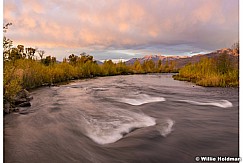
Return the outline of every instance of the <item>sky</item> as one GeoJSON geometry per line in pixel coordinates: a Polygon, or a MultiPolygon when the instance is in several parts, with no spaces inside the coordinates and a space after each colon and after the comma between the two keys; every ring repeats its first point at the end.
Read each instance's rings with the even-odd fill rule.
{"type": "Polygon", "coordinates": [[[4,35],[12,40],[15,46],[21,44],[27,47],[34,47],[45,51],[45,56],[49,55],[54,56],[61,61],[64,57],[68,57],[72,53],[78,55],[84,52],[94,56],[96,60],[115,59],[127,59],[149,55],[191,55],[209,52],[226,47],[231,47],[232,44],[239,41],[239,0],[134,0],[74,0],[70,1],[66,0],[3,0],[3,23],[11,22],[13,24],[4,35]]]}

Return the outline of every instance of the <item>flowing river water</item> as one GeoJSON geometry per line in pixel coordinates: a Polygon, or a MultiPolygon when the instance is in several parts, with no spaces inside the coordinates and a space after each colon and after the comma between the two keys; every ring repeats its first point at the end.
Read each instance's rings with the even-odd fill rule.
{"type": "Polygon", "coordinates": [[[4,116],[4,163],[70,163],[74,162],[89,163],[164,163],[183,162],[187,163],[194,162],[196,156],[226,156],[235,157],[239,156],[239,97],[238,88],[219,88],[201,87],[191,83],[173,80],[172,74],[151,74],[147,75],[136,75],[105,77],[76,81],[69,84],[56,87],[43,87],[32,91],[31,95],[35,98],[31,101],[32,106],[28,108],[20,108],[20,112],[4,116]]]}

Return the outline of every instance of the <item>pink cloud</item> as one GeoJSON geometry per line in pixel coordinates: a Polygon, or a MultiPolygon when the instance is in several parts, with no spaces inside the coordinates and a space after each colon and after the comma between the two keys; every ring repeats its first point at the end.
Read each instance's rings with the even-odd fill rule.
{"type": "Polygon", "coordinates": [[[157,44],[172,43],[178,43],[178,40],[185,40],[189,42],[194,42],[200,46],[220,46],[215,44],[218,38],[232,42],[238,37],[238,11],[237,13],[238,4],[238,0],[232,0],[230,7],[226,0],[169,0],[171,1],[163,0],[150,1],[144,0],[135,0],[131,1],[127,0],[113,0],[101,1],[92,0],[88,1],[84,0],[76,1],[54,0],[45,1],[41,0],[24,0],[16,2],[12,0],[5,0],[4,11],[4,22],[13,22],[13,25],[7,34],[14,42],[33,43],[43,46],[86,47],[97,45],[107,47],[112,46],[122,48],[126,48],[126,46],[149,45],[153,46],[156,41],[157,44]]]}
{"type": "Polygon", "coordinates": [[[45,10],[46,7],[45,6],[44,7],[45,3],[42,3],[45,1],[35,0],[22,0],[23,6],[23,8],[24,10],[28,10],[30,14],[33,13],[41,14],[48,11],[45,10]]]}

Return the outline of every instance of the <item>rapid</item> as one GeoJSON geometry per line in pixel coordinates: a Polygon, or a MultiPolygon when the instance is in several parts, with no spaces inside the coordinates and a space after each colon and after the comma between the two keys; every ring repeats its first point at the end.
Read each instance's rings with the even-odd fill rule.
{"type": "Polygon", "coordinates": [[[148,74],[146,75],[130,75],[124,76],[102,77],[92,79],[78,80],[65,85],[50,87],[44,87],[33,90],[30,94],[34,97],[31,102],[32,106],[28,108],[19,108],[20,112],[4,115],[4,163],[10,163],[16,162],[25,163],[67,163],[71,162],[92,163],[153,163],[194,162],[196,156],[224,156],[239,157],[239,88],[223,88],[203,87],[187,82],[173,80],[172,74],[148,74]]]}

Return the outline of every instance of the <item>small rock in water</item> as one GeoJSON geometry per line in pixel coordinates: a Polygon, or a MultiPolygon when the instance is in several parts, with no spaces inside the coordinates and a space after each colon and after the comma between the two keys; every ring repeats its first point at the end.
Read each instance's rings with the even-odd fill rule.
{"type": "Polygon", "coordinates": [[[24,90],[19,91],[16,96],[16,99],[26,98],[30,96],[30,94],[26,89],[22,89],[24,90]]]}
{"type": "Polygon", "coordinates": [[[24,89],[20,91],[16,96],[14,100],[14,103],[16,106],[25,107],[31,106],[30,100],[34,99],[33,98],[27,90],[24,89]]]}
{"type": "Polygon", "coordinates": [[[31,100],[33,99],[33,96],[30,96],[25,98],[30,101],[31,100]]]}
{"type": "Polygon", "coordinates": [[[15,98],[14,104],[17,105],[19,105],[23,103],[27,102],[29,101],[25,98],[15,98]]]}
{"type": "Polygon", "coordinates": [[[9,113],[10,113],[11,104],[8,102],[7,101],[4,105],[4,113],[8,114],[9,113]]]}
{"type": "Polygon", "coordinates": [[[4,108],[4,113],[9,114],[10,110],[9,108],[4,108]]]}
{"type": "Polygon", "coordinates": [[[19,108],[18,107],[14,107],[16,108],[13,108],[14,113],[15,112],[19,112],[19,108]]]}
{"type": "Polygon", "coordinates": [[[13,100],[14,101],[10,103],[9,101],[5,101],[4,104],[4,113],[7,114],[11,113],[12,112],[18,112],[19,110],[18,106],[19,107],[27,107],[31,106],[31,103],[30,102],[33,98],[34,97],[29,95],[31,94],[26,90],[24,89],[17,93],[17,94],[13,100]]]}
{"type": "Polygon", "coordinates": [[[7,114],[8,114],[12,112],[16,110],[12,107],[14,106],[11,106],[11,103],[7,101],[4,103],[4,113],[7,114]]]}
{"type": "Polygon", "coordinates": [[[28,101],[21,103],[17,106],[22,107],[26,107],[31,106],[31,103],[28,101]]]}
{"type": "Polygon", "coordinates": [[[27,108],[20,107],[19,110],[19,114],[28,114],[29,112],[27,108]]]}

